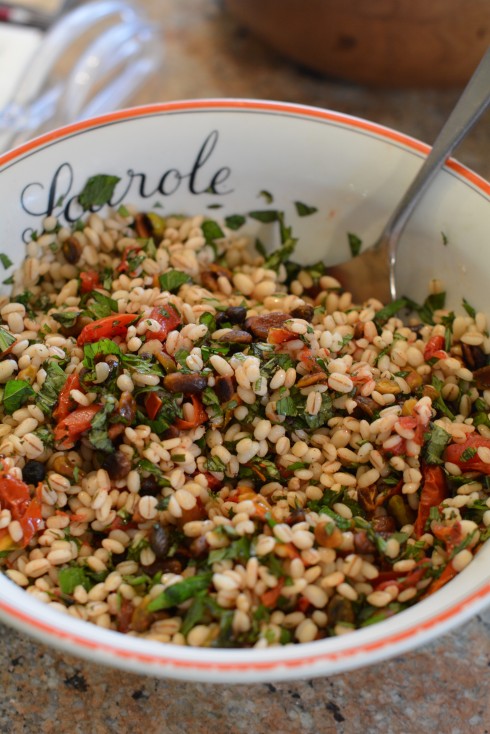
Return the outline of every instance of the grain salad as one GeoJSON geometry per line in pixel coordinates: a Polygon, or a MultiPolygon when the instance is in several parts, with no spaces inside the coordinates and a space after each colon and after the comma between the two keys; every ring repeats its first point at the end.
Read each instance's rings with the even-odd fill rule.
{"type": "Polygon", "coordinates": [[[469,564],[490,534],[490,345],[486,318],[465,301],[457,314],[445,308],[441,284],[433,283],[431,294],[421,307],[405,299],[387,306],[373,299],[359,306],[321,264],[303,268],[290,261],[295,239],[278,211],[262,218],[279,225],[283,245],[270,255],[251,246],[243,216],[228,217],[222,224],[204,216],[176,217],[124,207],[104,213],[89,212],[71,228],[49,216],[28,244],[26,258],[14,277],[11,298],[0,298],[0,383],[2,391],[0,437],[0,562],[3,572],[32,596],[69,615],[106,628],[167,643],[196,646],[256,647],[305,642],[345,633],[388,618],[437,590],[469,564]]]}

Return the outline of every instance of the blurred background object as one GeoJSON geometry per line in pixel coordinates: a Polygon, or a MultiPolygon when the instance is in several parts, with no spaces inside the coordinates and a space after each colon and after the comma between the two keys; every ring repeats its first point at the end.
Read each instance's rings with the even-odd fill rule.
{"type": "Polygon", "coordinates": [[[486,0],[224,0],[228,9],[239,21],[284,55],[312,69],[334,77],[370,85],[400,87],[444,87],[464,85],[490,43],[490,2],[486,0]]]}
{"type": "Polygon", "coordinates": [[[0,21],[42,27],[47,27],[53,23],[56,18],[60,16],[62,12],[66,10],[73,5],[76,0],[0,0],[0,21]]]}
{"type": "Polygon", "coordinates": [[[1,26],[0,37],[3,43],[4,68],[10,68],[10,74],[5,75],[7,83],[3,93],[3,107],[0,111],[0,149],[10,148],[44,131],[121,107],[129,103],[135,91],[141,89],[154,72],[161,69],[163,54],[163,44],[159,27],[147,19],[145,13],[126,0],[93,0],[79,5],[55,22],[44,36],[36,29],[7,24],[1,26]]]}

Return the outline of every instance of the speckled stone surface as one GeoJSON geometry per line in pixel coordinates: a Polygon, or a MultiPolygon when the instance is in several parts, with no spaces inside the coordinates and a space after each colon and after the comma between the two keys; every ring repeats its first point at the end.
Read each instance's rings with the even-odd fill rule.
{"type": "MultiPolygon", "coordinates": [[[[185,683],[137,676],[81,661],[49,649],[0,625],[0,734],[366,734],[468,734],[490,734],[490,611],[421,649],[374,666],[335,676],[307,681],[240,686],[223,686],[185,683]]],[[[138,0],[163,25],[166,50],[165,66],[157,78],[144,86],[133,101],[139,103],[196,97],[233,96],[279,99],[327,107],[381,122],[431,143],[458,96],[458,91],[377,91],[329,81],[298,68],[271,52],[228,18],[216,0],[138,0]]],[[[488,119],[481,121],[458,152],[457,158],[490,179],[490,132],[488,119]]]]}

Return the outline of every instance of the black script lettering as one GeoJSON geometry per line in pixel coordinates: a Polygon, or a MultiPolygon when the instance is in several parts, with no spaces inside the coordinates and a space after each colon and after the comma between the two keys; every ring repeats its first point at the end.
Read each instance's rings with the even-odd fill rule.
{"type": "Polygon", "coordinates": [[[214,189],[213,183],[221,171],[230,170],[228,169],[218,169],[210,183],[204,184],[204,186],[200,191],[197,187],[197,177],[200,170],[206,164],[213,152],[217,144],[219,138],[219,134],[217,130],[213,130],[207,137],[200,149],[189,176],[189,191],[194,194],[211,193],[229,193],[232,191],[220,192],[214,189]]]}
{"type": "Polygon", "coordinates": [[[217,170],[210,183],[209,190],[210,193],[221,194],[221,195],[233,192],[233,189],[221,190],[221,191],[217,188],[220,184],[224,184],[228,179],[231,174],[231,169],[228,167],[224,167],[217,170]]]}
{"type": "Polygon", "coordinates": [[[172,194],[176,192],[179,187],[181,182],[184,177],[181,175],[177,169],[170,169],[161,177],[158,187],[158,191],[163,195],[167,196],[172,194]],[[166,189],[167,179],[171,180],[172,175],[175,179],[175,182],[172,189],[166,189]]]}
{"type": "MultiPolygon", "coordinates": [[[[45,188],[42,183],[36,182],[26,185],[21,193],[21,205],[25,212],[34,216],[51,216],[56,208],[62,208],[63,202],[70,192],[73,182],[73,169],[69,163],[63,163],[56,170],[49,187],[47,200],[45,204],[41,206],[40,210],[36,211],[30,208],[29,201],[33,194],[33,190],[39,189],[44,192],[45,188]]],[[[34,198],[38,199],[37,191],[34,198]]]]}

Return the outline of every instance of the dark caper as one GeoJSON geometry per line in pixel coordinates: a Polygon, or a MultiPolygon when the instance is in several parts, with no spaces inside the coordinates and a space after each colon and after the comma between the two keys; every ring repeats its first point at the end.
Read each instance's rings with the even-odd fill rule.
{"type": "Polygon", "coordinates": [[[166,558],[171,544],[171,534],[168,528],[157,523],[152,527],[149,540],[151,549],[153,550],[157,559],[166,558]]]}
{"type": "Polygon", "coordinates": [[[22,471],[23,479],[27,484],[37,484],[45,479],[46,473],[46,469],[45,465],[38,461],[30,460],[25,465],[22,471]]]}
{"type": "Polygon", "coordinates": [[[157,482],[154,476],[151,475],[141,480],[140,488],[139,493],[140,496],[155,496],[159,494],[159,487],[157,482]]]}
{"type": "Polygon", "coordinates": [[[226,323],[230,323],[236,325],[240,325],[244,323],[246,317],[247,311],[246,307],[240,306],[230,306],[224,311],[218,313],[216,317],[216,325],[219,327],[226,323]]]}
{"type": "Polygon", "coordinates": [[[131,462],[127,455],[120,451],[117,451],[112,454],[107,455],[102,464],[102,468],[106,470],[112,480],[118,480],[126,477],[131,469],[131,462]]]}

